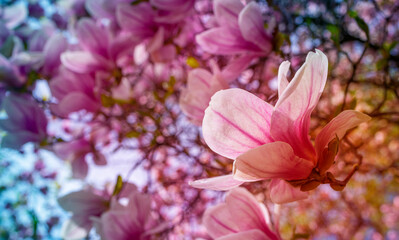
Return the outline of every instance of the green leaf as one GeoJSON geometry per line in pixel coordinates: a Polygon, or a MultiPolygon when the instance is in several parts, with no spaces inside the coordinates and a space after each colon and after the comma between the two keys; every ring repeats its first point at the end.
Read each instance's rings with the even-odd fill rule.
{"type": "Polygon", "coordinates": [[[368,40],[369,38],[369,28],[367,24],[364,20],[359,17],[355,17],[355,20],[360,29],[362,29],[365,33],[367,37],[368,40]]]}
{"type": "Polygon", "coordinates": [[[119,175],[118,175],[116,184],[115,185],[115,186],[112,196],[116,196],[117,195],[121,192],[123,185],[123,181],[121,176],[119,175]]]}
{"type": "Polygon", "coordinates": [[[12,36],[9,36],[1,47],[0,49],[0,53],[7,58],[10,58],[12,54],[14,47],[14,40],[12,36]]]}
{"type": "Polygon", "coordinates": [[[328,24],[326,28],[327,28],[327,29],[331,34],[331,39],[338,48],[340,44],[340,29],[337,25],[329,24],[328,24]]]}

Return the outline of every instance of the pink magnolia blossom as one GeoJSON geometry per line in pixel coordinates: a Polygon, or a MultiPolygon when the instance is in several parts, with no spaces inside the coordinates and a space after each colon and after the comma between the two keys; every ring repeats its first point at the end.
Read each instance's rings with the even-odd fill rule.
{"type": "Polygon", "coordinates": [[[21,148],[25,143],[30,142],[40,143],[46,140],[47,119],[43,111],[34,100],[32,97],[27,95],[11,93],[5,97],[2,103],[3,104],[3,108],[7,114],[7,119],[0,119],[0,128],[8,133],[3,137],[1,143],[2,147],[17,149],[21,148]]]}
{"type": "MultiPolygon", "coordinates": [[[[56,155],[63,159],[71,164],[72,168],[73,177],[77,178],[81,178],[81,179],[86,177],[88,172],[88,165],[85,159],[87,154],[93,151],[93,147],[91,146],[90,142],[82,138],[68,142],[64,142],[55,144],[53,148],[56,155]]],[[[100,165],[106,164],[105,159],[100,165]]]]}
{"type": "MultiPolygon", "coordinates": [[[[108,185],[103,191],[89,186],[82,190],[75,192],[73,192],[59,198],[58,201],[61,207],[65,210],[72,213],[72,217],[63,224],[62,235],[64,239],[81,239],[86,237],[93,226],[93,222],[92,218],[99,217],[109,209],[114,187],[113,185],[108,185]]],[[[119,197],[127,197],[132,192],[138,191],[135,185],[126,182],[120,193],[119,197]]]]}
{"type": "Polygon", "coordinates": [[[183,89],[179,100],[179,104],[182,110],[189,118],[193,123],[200,126],[203,119],[205,110],[208,106],[213,94],[220,90],[228,88],[228,83],[239,76],[240,73],[245,70],[254,58],[254,55],[244,55],[237,58],[232,59],[226,67],[221,71],[215,62],[210,63],[213,73],[201,68],[194,69],[189,72],[187,82],[187,88],[183,89]]]}
{"type": "Polygon", "coordinates": [[[151,213],[151,197],[136,190],[131,190],[128,195],[124,195],[128,198],[128,203],[124,205],[119,202],[114,198],[111,200],[110,209],[98,218],[94,217],[91,219],[95,222],[96,229],[103,240],[121,240],[134,239],[147,240],[151,239],[151,235],[163,230],[168,225],[162,224],[158,224],[153,217],[151,213]]]}
{"type": "Polygon", "coordinates": [[[252,94],[240,89],[232,89],[220,91],[213,96],[203,121],[203,133],[205,141],[212,150],[223,156],[234,160],[233,174],[198,181],[191,184],[195,187],[214,189],[228,189],[239,185],[244,182],[250,182],[268,179],[272,179],[270,186],[270,196],[272,201],[276,203],[283,203],[302,199],[307,197],[307,191],[317,187],[321,177],[326,177],[326,172],[333,163],[338,149],[338,140],[342,138],[348,130],[366,121],[371,120],[369,116],[353,110],[344,111],[328,123],[321,131],[315,139],[315,147],[311,142],[308,134],[311,113],[317,104],[324,88],[327,79],[328,63],[327,57],[320,51],[316,49],[316,53],[310,52],[307,56],[306,61],[297,72],[291,82],[286,79],[290,64],[287,60],[280,65],[278,76],[278,91],[279,99],[274,107],[252,94]],[[286,181],[293,181],[298,184],[290,183],[286,181]]]}
{"type": "Polygon", "coordinates": [[[19,2],[7,7],[4,7],[0,8],[0,19],[5,22],[5,25],[10,29],[16,28],[18,26],[27,19],[28,15],[28,10],[25,4],[21,2],[19,2]]]}
{"type": "Polygon", "coordinates": [[[44,60],[45,60],[43,66],[41,70],[44,75],[49,76],[54,76],[58,71],[59,67],[61,63],[60,57],[63,52],[67,50],[68,44],[67,39],[60,33],[56,33],[58,34],[53,34],[46,43],[43,50],[44,60]]]}
{"type": "Polygon", "coordinates": [[[231,190],[226,195],[225,202],[206,210],[203,216],[203,223],[206,228],[208,233],[213,239],[224,240],[237,240],[241,239],[262,240],[276,240],[280,239],[279,234],[272,229],[270,219],[269,213],[266,207],[255,199],[255,197],[244,188],[239,187],[231,190]]]}
{"type": "Polygon", "coordinates": [[[189,72],[188,77],[187,84],[187,88],[183,90],[179,100],[179,104],[182,110],[189,118],[193,123],[200,126],[201,125],[205,110],[208,106],[211,98],[213,94],[220,90],[228,87],[226,81],[223,77],[219,70],[213,74],[206,70],[201,68],[197,68],[189,72]]]}
{"type": "Polygon", "coordinates": [[[120,60],[128,55],[132,52],[135,45],[135,41],[132,42],[132,34],[125,32],[118,32],[113,34],[110,28],[100,24],[97,24],[94,20],[87,18],[81,18],[77,24],[76,31],[76,35],[78,39],[81,50],[75,51],[66,51],[61,56],[61,61],[65,67],[74,72],[79,73],[91,73],[99,71],[108,73],[112,76],[117,67],[119,67],[120,60]]]}
{"type": "Polygon", "coordinates": [[[96,112],[101,106],[100,98],[95,92],[96,83],[94,78],[88,74],[78,74],[68,70],[64,69],[60,69],[60,73],[50,81],[50,87],[52,95],[58,100],[58,103],[51,106],[51,110],[57,115],[64,117],[68,117],[69,114],[83,109],[89,112],[96,112]]]}
{"type": "Polygon", "coordinates": [[[226,55],[241,54],[250,52],[262,55],[268,54],[271,50],[272,46],[271,36],[265,32],[263,19],[261,11],[258,5],[254,1],[244,6],[240,0],[214,0],[214,12],[216,20],[219,26],[206,31],[197,35],[196,40],[199,45],[206,51],[215,54],[226,55]]]}

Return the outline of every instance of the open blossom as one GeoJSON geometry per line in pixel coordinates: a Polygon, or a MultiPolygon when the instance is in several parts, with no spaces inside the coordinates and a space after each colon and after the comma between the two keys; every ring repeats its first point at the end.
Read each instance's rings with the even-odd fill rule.
{"type": "Polygon", "coordinates": [[[96,223],[96,229],[103,240],[117,240],[134,239],[147,240],[151,239],[151,234],[155,233],[163,229],[164,225],[159,225],[151,215],[151,198],[149,195],[141,193],[136,190],[131,192],[127,197],[128,201],[127,205],[123,205],[114,198],[111,202],[110,209],[98,218],[93,219],[96,223]]]}
{"type": "Polygon", "coordinates": [[[205,69],[201,68],[194,69],[189,72],[187,82],[187,87],[182,92],[179,100],[179,104],[182,110],[189,118],[193,123],[200,126],[204,116],[205,110],[208,106],[213,94],[220,90],[228,88],[228,83],[236,78],[248,67],[255,56],[253,55],[244,55],[239,57],[232,59],[224,69],[220,70],[216,62],[212,61],[210,63],[212,69],[212,73],[205,69]]]}
{"type": "MultiPolygon", "coordinates": [[[[81,138],[82,139],[78,139],[68,142],[63,142],[55,144],[53,148],[57,156],[70,163],[72,167],[72,171],[73,177],[82,179],[86,177],[88,173],[89,168],[85,158],[87,154],[91,153],[94,149],[90,142],[85,139],[81,138]]],[[[100,153],[96,153],[102,157],[98,158],[93,159],[102,159],[95,163],[99,165],[106,165],[106,160],[100,153]]]]}
{"type": "Polygon", "coordinates": [[[202,33],[197,35],[196,40],[199,45],[206,51],[213,54],[230,55],[248,53],[256,53],[260,55],[268,54],[271,50],[272,46],[271,36],[265,31],[262,13],[258,5],[254,1],[244,6],[240,0],[214,0],[214,11],[216,20],[219,26],[208,30],[202,33]]]}
{"type": "MultiPolygon", "coordinates": [[[[86,237],[93,226],[93,222],[92,218],[99,217],[109,209],[114,186],[110,185],[103,190],[100,190],[89,186],[82,190],[70,193],[59,198],[58,201],[61,207],[65,210],[72,213],[72,217],[63,224],[62,235],[64,239],[81,239],[86,237]]],[[[125,183],[119,196],[122,197],[127,197],[132,192],[138,191],[135,185],[129,183],[125,183]]]]}
{"type": "Polygon", "coordinates": [[[213,239],[222,240],[237,240],[241,239],[262,240],[276,240],[280,239],[279,234],[274,231],[271,225],[269,213],[266,207],[255,199],[255,197],[244,188],[239,187],[231,190],[226,195],[225,202],[206,210],[203,217],[203,223],[206,228],[208,233],[213,239]]]}
{"type": "Polygon", "coordinates": [[[213,94],[220,90],[227,88],[227,83],[226,81],[218,69],[213,74],[206,70],[207,69],[198,68],[189,72],[188,77],[187,84],[187,88],[183,90],[179,100],[179,104],[182,110],[190,119],[193,123],[197,125],[201,125],[204,115],[205,110],[209,104],[209,102],[213,94]]]}
{"type": "Polygon", "coordinates": [[[311,113],[317,104],[324,88],[326,82],[328,67],[327,57],[320,51],[316,49],[316,53],[310,52],[307,56],[306,61],[297,72],[291,82],[286,79],[290,64],[287,60],[280,65],[278,76],[278,91],[279,99],[274,107],[252,94],[241,89],[232,89],[220,91],[213,96],[209,106],[206,111],[203,123],[203,133],[205,141],[212,150],[221,155],[234,160],[233,174],[193,182],[192,186],[219,190],[232,188],[246,182],[250,182],[268,179],[272,179],[270,186],[270,196],[272,201],[276,203],[283,203],[302,199],[307,197],[306,191],[312,190],[321,183],[329,183],[333,187],[341,188],[332,181],[331,174],[326,172],[334,162],[338,149],[339,140],[345,135],[346,131],[370,119],[367,115],[353,110],[344,111],[328,123],[316,137],[314,147],[308,135],[311,113]]]}
{"type": "Polygon", "coordinates": [[[0,129],[7,131],[6,136],[3,137],[1,143],[2,147],[17,149],[21,148],[24,143],[31,142],[40,143],[45,140],[47,136],[46,132],[47,124],[47,119],[43,111],[34,100],[31,96],[28,95],[11,93],[5,97],[2,103],[4,109],[7,114],[7,119],[0,119],[0,129]]]}
{"type": "Polygon", "coordinates": [[[51,80],[49,85],[51,90],[52,95],[58,100],[58,103],[51,105],[51,110],[57,115],[64,117],[68,117],[69,114],[83,109],[89,112],[96,112],[100,108],[101,104],[99,96],[95,92],[95,88],[96,84],[95,80],[92,75],[86,74],[78,74],[73,72],[66,69],[60,69],[60,73],[55,77],[51,80]]]}

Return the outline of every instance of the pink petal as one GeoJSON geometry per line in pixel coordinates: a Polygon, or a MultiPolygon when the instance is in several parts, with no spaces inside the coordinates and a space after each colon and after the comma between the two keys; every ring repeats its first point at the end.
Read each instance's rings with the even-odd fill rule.
{"type": "Polygon", "coordinates": [[[95,194],[88,190],[80,190],[82,191],[73,192],[66,195],[62,197],[58,198],[58,202],[61,207],[65,210],[77,214],[86,215],[87,217],[92,216],[97,216],[107,209],[106,202],[107,200],[103,197],[95,194]]]}
{"type": "Polygon", "coordinates": [[[84,154],[77,156],[71,163],[72,169],[72,174],[73,178],[81,179],[85,179],[88,173],[89,167],[88,169],[88,165],[85,159],[86,154],[82,155],[84,154]]]}
{"type": "Polygon", "coordinates": [[[85,5],[86,8],[90,15],[100,19],[103,18],[113,19],[114,17],[114,13],[110,11],[104,6],[105,4],[104,2],[108,0],[86,0],[85,5]]]}
{"type": "Polygon", "coordinates": [[[116,61],[122,56],[128,55],[132,53],[136,45],[132,42],[133,34],[125,32],[122,32],[114,38],[112,40],[109,47],[109,54],[111,58],[115,61],[116,61]]]}
{"type": "Polygon", "coordinates": [[[92,226],[90,220],[86,221],[79,221],[79,219],[68,219],[63,225],[61,230],[61,234],[62,238],[67,240],[76,239],[82,239],[86,238],[92,226]]]}
{"type": "Polygon", "coordinates": [[[224,79],[218,76],[214,76],[208,71],[204,69],[198,68],[189,72],[188,77],[187,84],[187,88],[182,91],[179,101],[179,104],[183,112],[189,117],[191,121],[200,126],[202,122],[204,115],[205,109],[209,106],[209,102],[213,94],[218,91],[224,88],[227,88],[227,84],[224,83],[224,79]]]}
{"type": "Polygon", "coordinates": [[[128,3],[124,4],[118,4],[116,12],[117,19],[119,24],[122,29],[132,32],[139,41],[143,40],[146,38],[151,37],[155,34],[157,26],[154,22],[155,13],[150,4],[146,2],[144,2],[134,6],[128,3]]]}
{"type": "Polygon", "coordinates": [[[95,85],[95,79],[91,75],[87,74],[76,74],[68,70],[64,69],[60,71],[60,74],[53,78],[50,82],[50,87],[52,95],[57,99],[61,101],[65,97],[69,94],[73,92],[80,92],[89,96],[92,98],[95,98],[93,92],[95,85]]]}
{"type": "Polygon", "coordinates": [[[230,89],[217,92],[212,98],[209,106],[206,110],[203,122],[203,132],[204,140],[212,150],[219,154],[228,158],[234,159],[241,154],[251,149],[273,141],[269,134],[270,128],[270,118],[272,111],[272,106],[254,95],[244,90],[238,89],[230,89]]]}
{"type": "Polygon", "coordinates": [[[281,178],[287,180],[304,179],[308,177],[314,166],[309,161],[300,158],[295,155],[290,145],[284,142],[272,142],[255,148],[248,151],[237,157],[236,161],[234,163],[233,173],[234,179],[242,181],[255,181],[267,179],[281,178]]]}
{"type": "Polygon", "coordinates": [[[136,220],[144,225],[151,214],[151,198],[148,194],[143,194],[137,191],[130,193],[129,198],[128,210],[126,211],[129,211],[131,215],[131,218],[138,219],[136,220]]]}
{"type": "Polygon", "coordinates": [[[191,5],[195,2],[192,0],[150,0],[151,5],[152,5],[159,9],[170,11],[175,11],[181,9],[179,8],[183,8],[186,9],[186,5],[191,5]]]}
{"type": "Polygon", "coordinates": [[[78,51],[72,52],[64,52],[61,56],[61,61],[65,67],[69,68],[68,69],[77,73],[89,73],[101,70],[107,71],[112,69],[113,67],[112,63],[107,60],[99,55],[88,53],[90,52],[78,51]]]}
{"type": "Polygon", "coordinates": [[[69,114],[75,112],[79,111],[84,109],[89,112],[95,112],[99,109],[100,105],[100,103],[95,101],[91,98],[84,94],[79,92],[72,92],[62,99],[58,104],[53,107],[54,111],[62,117],[68,117],[69,114]]]}
{"type": "Polygon", "coordinates": [[[208,233],[212,238],[216,238],[224,236],[233,233],[239,232],[239,229],[236,223],[236,219],[232,218],[230,210],[227,205],[227,204],[223,203],[216,206],[211,207],[206,210],[203,216],[203,224],[206,228],[208,233]]]}
{"type": "Polygon", "coordinates": [[[256,240],[266,240],[279,239],[277,238],[271,238],[261,231],[257,229],[252,229],[254,230],[250,230],[243,232],[241,232],[224,236],[217,239],[218,240],[241,240],[245,239],[256,240]]]}
{"type": "Polygon", "coordinates": [[[316,138],[315,145],[318,156],[320,156],[323,150],[331,140],[333,140],[337,135],[340,140],[344,137],[346,131],[357,126],[362,123],[371,120],[369,116],[360,112],[353,110],[347,110],[342,112],[337,116],[330,121],[321,131],[316,138]]]}
{"type": "Polygon", "coordinates": [[[140,238],[144,231],[144,223],[139,222],[131,216],[131,212],[121,211],[108,211],[101,216],[102,228],[102,232],[105,239],[123,240],[128,239],[140,239],[140,238]]]}
{"type": "Polygon", "coordinates": [[[220,191],[228,190],[236,187],[242,184],[244,182],[236,180],[234,180],[232,175],[224,175],[222,176],[214,177],[210,178],[202,179],[191,182],[189,182],[189,185],[195,188],[206,189],[220,191]]]}
{"type": "Polygon", "coordinates": [[[23,2],[19,2],[7,7],[2,7],[2,15],[1,17],[7,27],[7,28],[12,29],[16,27],[26,20],[25,19],[28,17],[28,10],[26,6],[23,2]]]}
{"type": "Polygon", "coordinates": [[[269,220],[269,214],[266,208],[262,204],[257,201],[253,195],[244,188],[239,187],[229,191],[226,197],[226,203],[229,209],[231,215],[231,219],[235,220],[240,232],[249,230],[253,229],[257,229],[261,230],[266,234],[271,237],[275,237],[275,235],[270,229],[267,223],[269,220]]]}
{"type": "Polygon", "coordinates": [[[214,1],[214,13],[217,20],[220,26],[226,26],[230,28],[238,28],[238,16],[244,7],[241,1],[239,0],[218,0],[214,1]]]}
{"type": "Polygon", "coordinates": [[[276,141],[281,141],[289,143],[297,156],[315,162],[315,151],[309,139],[308,133],[311,113],[318,102],[325,85],[327,77],[328,65],[327,57],[320,51],[316,49],[316,53],[310,51],[303,66],[298,70],[293,79],[287,86],[277,102],[272,116],[271,125],[271,134],[276,141]]]}
{"type": "Polygon", "coordinates": [[[304,192],[300,191],[299,187],[296,188],[291,185],[285,181],[280,179],[273,179],[269,185],[270,189],[270,198],[273,203],[282,204],[300,200],[305,199],[308,197],[308,192],[304,192]]]}
{"type": "Polygon", "coordinates": [[[263,18],[262,13],[259,6],[254,2],[250,2],[252,3],[247,4],[244,9],[240,12],[238,20],[239,27],[241,32],[244,39],[255,44],[261,49],[266,52],[270,52],[272,47],[271,42],[272,42],[271,37],[267,35],[265,31],[263,18]]]}
{"type": "Polygon", "coordinates": [[[60,65],[61,64],[60,55],[67,49],[68,45],[67,39],[61,34],[55,34],[47,41],[43,51],[45,60],[44,64],[43,69],[44,74],[46,74],[50,76],[57,72],[60,65]]]}
{"type": "Polygon", "coordinates": [[[258,56],[254,54],[250,54],[252,55],[243,55],[233,59],[229,62],[227,66],[223,69],[221,74],[227,82],[230,82],[236,79],[243,71],[247,69],[247,68],[255,58],[259,57],[258,56]]]}
{"type": "Polygon", "coordinates": [[[83,47],[85,49],[93,53],[96,53],[104,57],[109,56],[107,51],[109,39],[106,31],[98,26],[92,19],[86,18],[82,18],[77,24],[76,31],[76,35],[79,40],[79,42],[83,47]]]}
{"type": "Polygon", "coordinates": [[[289,61],[285,61],[281,63],[279,68],[278,71],[278,95],[280,98],[287,87],[289,83],[287,77],[288,72],[290,67],[290,63],[289,61]]]}
{"type": "Polygon", "coordinates": [[[248,53],[248,51],[255,52],[259,51],[258,47],[253,44],[246,41],[241,37],[241,33],[237,30],[233,30],[225,27],[216,27],[196,35],[196,41],[204,51],[214,54],[225,55],[231,55],[244,53],[248,53]]]}

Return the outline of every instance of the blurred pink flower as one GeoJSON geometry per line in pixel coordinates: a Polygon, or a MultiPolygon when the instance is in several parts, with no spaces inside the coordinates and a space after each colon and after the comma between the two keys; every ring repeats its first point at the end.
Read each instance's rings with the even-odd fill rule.
{"type": "MultiPolygon", "coordinates": [[[[56,155],[62,159],[71,163],[72,169],[73,177],[82,179],[86,177],[88,172],[88,165],[85,159],[87,154],[93,151],[93,147],[91,146],[90,142],[82,138],[68,142],[63,142],[55,144],[53,148],[56,155]]],[[[104,158],[105,163],[102,163],[102,165],[107,164],[104,158]]]]}
{"type": "Polygon", "coordinates": [[[2,147],[17,149],[21,148],[25,143],[29,142],[40,143],[46,139],[47,135],[46,131],[47,127],[47,119],[43,111],[34,100],[31,96],[22,94],[11,93],[5,97],[2,103],[4,109],[7,114],[7,119],[0,119],[0,129],[7,131],[6,136],[3,137],[1,143],[2,147]]]}
{"type": "MultiPolygon", "coordinates": [[[[315,142],[315,148],[311,142],[308,134],[311,113],[317,104],[322,93],[327,79],[328,63],[327,58],[321,51],[317,50],[308,54],[305,62],[295,75],[292,81],[288,83],[287,76],[290,64],[287,60],[280,65],[278,77],[278,91],[279,99],[274,107],[252,94],[240,89],[230,89],[217,92],[211,99],[210,106],[206,109],[203,124],[203,133],[205,141],[212,150],[225,157],[234,159],[233,175],[229,175],[191,183],[194,187],[214,189],[228,189],[244,183],[268,179],[272,179],[270,186],[270,196],[272,201],[276,203],[283,203],[302,199],[307,197],[307,193],[288,183],[287,181],[307,179],[314,168],[318,174],[323,175],[333,163],[336,155],[338,140],[342,138],[348,130],[370,119],[367,115],[351,110],[344,111],[328,123],[317,136],[315,142]]],[[[309,185],[319,184],[309,181],[309,185]]]]}
{"type": "Polygon", "coordinates": [[[231,190],[226,195],[225,202],[207,209],[203,216],[203,223],[206,228],[208,233],[213,239],[228,240],[250,239],[253,240],[271,240],[280,239],[279,234],[272,230],[269,213],[266,207],[255,199],[253,195],[244,188],[239,187],[231,190]]]}
{"type": "Polygon", "coordinates": [[[63,209],[72,213],[72,217],[66,222],[64,223],[62,231],[62,237],[66,239],[80,239],[85,238],[88,234],[93,225],[93,224],[90,218],[92,217],[99,216],[108,209],[109,201],[109,196],[106,194],[96,192],[91,186],[90,188],[68,194],[58,199],[58,203],[63,209]]]}
{"type": "Polygon", "coordinates": [[[240,0],[214,0],[214,12],[216,20],[219,26],[208,30],[197,35],[196,40],[199,45],[206,51],[213,54],[228,55],[248,53],[255,53],[259,55],[267,55],[272,49],[272,40],[270,35],[265,31],[262,13],[259,6],[254,1],[244,6],[240,0]]]}
{"type": "Polygon", "coordinates": [[[47,76],[54,76],[58,71],[59,67],[61,63],[60,57],[63,52],[67,50],[68,44],[66,37],[65,37],[60,33],[56,33],[51,36],[46,43],[43,50],[44,59],[44,63],[42,69],[42,73],[47,76]]]}
{"type": "Polygon", "coordinates": [[[58,100],[58,103],[51,105],[51,110],[57,115],[63,117],[68,117],[69,114],[83,109],[89,112],[96,112],[100,108],[101,104],[100,100],[95,91],[96,84],[95,80],[91,75],[87,74],[77,74],[65,69],[60,69],[60,73],[50,81],[50,87],[52,95],[58,100]]]}
{"type": "Polygon", "coordinates": [[[201,68],[199,68],[192,70],[188,73],[187,84],[187,88],[183,89],[179,100],[179,104],[182,110],[194,124],[201,126],[205,110],[208,106],[213,94],[220,90],[228,88],[228,83],[238,77],[248,66],[255,57],[252,55],[245,55],[232,59],[225,68],[221,71],[214,61],[210,63],[213,73],[201,68]]]}
{"type": "Polygon", "coordinates": [[[131,39],[133,37],[130,33],[122,32],[113,33],[110,28],[110,27],[99,24],[93,20],[88,18],[81,18],[77,24],[76,29],[76,36],[78,39],[81,50],[75,51],[66,51],[61,56],[61,61],[65,67],[74,72],[79,73],[90,73],[100,71],[108,73],[113,77],[114,72],[118,66],[119,60],[127,55],[131,54],[135,45],[138,43],[131,39]]]}
{"type": "Polygon", "coordinates": [[[189,118],[193,123],[200,126],[201,125],[205,110],[208,106],[211,98],[213,94],[220,90],[224,89],[228,87],[227,83],[220,72],[221,71],[214,72],[213,74],[206,70],[201,68],[196,69],[192,70],[188,73],[187,88],[183,90],[180,97],[179,104],[182,110],[189,118]]]}
{"type": "MultiPolygon", "coordinates": [[[[96,189],[90,186],[89,186],[82,190],[75,192],[73,192],[59,198],[58,201],[59,205],[65,210],[72,213],[72,217],[63,224],[62,235],[64,239],[81,239],[86,237],[93,226],[93,218],[99,217],[109,209],[111,199],[114,199],[112,195],[115,186],[113,184],[109,184],[102,190],[96,189]]],[[[135,185],[129,183],[125,183],[119,195],[120,198],[126,197],[133,193],[137,192],[137,189],[135,185]]]]}

